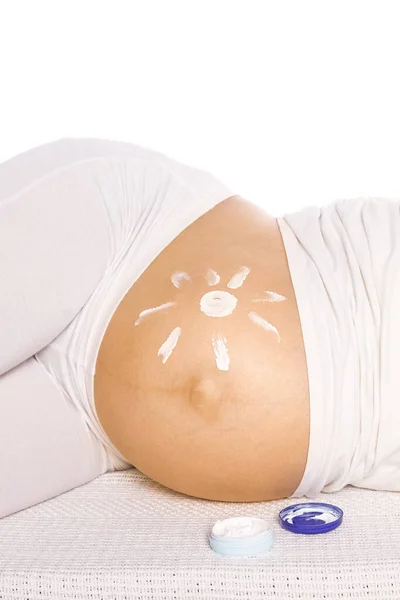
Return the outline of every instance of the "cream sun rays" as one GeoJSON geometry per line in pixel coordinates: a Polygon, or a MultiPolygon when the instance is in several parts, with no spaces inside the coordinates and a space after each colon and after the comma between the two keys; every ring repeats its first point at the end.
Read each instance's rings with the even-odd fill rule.
{"type": "MultiPolygon", "coordinates": [[[[238,305],[238,298],[230,292],[225,290],[216,289],[205,293],[199,300],[200,309],[205,315],[215,318],[221,318],[231,315],[238,305]]],[[[229,371],[230,359],[228,350],[227,339],[223,334],[217,333],[212,336],[211,341],[215,357],[216,365],[219,370],[229,371]]],[[[182,332],[181,328],[177,326],[170,333],[158,350],[158,354],[161,358],[163,365],[168,360],[177,344],[182,332]]],[[[248,316],[250,321],[267,331],[275,333],[280,343],[280,336],[277,328],[255,311],[249,311],[248,316]]],[[[252,270],[243,265],[231,278],[227,284],[227,288],[236,289],[241,287],[252,270]]],[[[141,312],[134,325],[139,325],[147,317],[157,312],[169,309],[178,305],[176,301],[169,301],[153,308],[146,309],[141,312]]],[[[286,297],[273,291],[266,290],[262,298],[254,298],[251,302],[258,303],[268,302],[273,303],[285,301],[286,297]]],[[[181,271],[177,271],[172,274],[171,279],[172,284],[179,289],[184,282],[191,283],[192,279],[188,273],[181,271]]],[[[221,276],[214,270],[209,268],[205,276],[209,288],[214,287],[220,282],[221,276]]]]}

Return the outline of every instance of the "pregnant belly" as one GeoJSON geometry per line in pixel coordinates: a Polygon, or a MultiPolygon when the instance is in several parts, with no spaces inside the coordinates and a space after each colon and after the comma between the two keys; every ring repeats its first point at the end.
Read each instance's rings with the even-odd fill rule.
{"type": "Polygon", "coordinates": [[[309,404],[306,362],[299,318],[282,239],[275,219],[240,197],[235,197],[221,203],[182,232],[153,262],[131,288],[115,311],[102,341],[97,360],[94,387],[96,409],[103,428],[114,444],[130,463],[153,480],[182,493],[206,499],[232,501],[256,501],[287,497],[297,488],[305,469],[309,438],[309,404]]]}

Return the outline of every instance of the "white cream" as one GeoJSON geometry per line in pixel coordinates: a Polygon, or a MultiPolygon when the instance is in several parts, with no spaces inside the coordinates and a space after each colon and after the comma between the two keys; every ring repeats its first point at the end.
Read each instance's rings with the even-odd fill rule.
{"type": "Polygon", "coordinates": [[[153,308],[147,309],[143,311],[139,314],[139,318],[135,322],[134,326],[137,326],[142,321],[145,316],[152,314],[158,311],[163,310],[176,305],[178,303],[174,302],[168,302],[153,308]]]}
{"type": "Polygon", "coordinates": [[[219,370],[229,371],[230,360],[226,343],[227,342],[226,338],[219,334],[216,337],[215,334],[212,338],[212,342],[216,359],[216,363],[219,370]]]}
{"type": "MultiPolygon", "coordinates": [[[[237,306],[238,300],[232,293],[222,290],[214,290],[204,294],[200,300],[200,309],[205,315],[216,318],[221,318],[231,315],[237,306]]],[[[230,361],[226,338],[220,334],[212,335],[212,340],[217,368],[223,371],[229,371],[230,361]]],[[[162,363],[166,362],[175,348],[181,333],[181,327],[176,327],[169,335],[158,351],[158,356],[162,356],[162,363]]],[[[226,286],[233,289],[241,287],[251,269],[243,265],[232,277],[226,286]]],[[[268,321],[252,310],[248,315],[250,320],[267,331],[272,331],[280,338],[278,330],[268,321]]],[[[177,302],[168,302],[158,306],[141,311],[135,325],[141,324],[143,318],[154,313],[177,305],[177,302]]],[[[182,281],[192,282],[189,274],[183,271],[175,271],[170,278],[175,288],[180,288],[182,281]]],[[[252,299],[253,302],[282,302],[286,297],[273,291],[267,290],[265,298],[252,299]]],[[[214,269],[208,268],[206,275],[207,282],[209,286],[217,285],[220,281],[220,276],[214,269]]]]}
{"type": "Polygon", "coordinates": [[[236,297],[229,292],[218,290],[211,291],[203,295],[200,301],[200,308],[203,313],[211,317],[224,317],[230,315],[236,307],[238,301],[236,297]]]}
{"type": "Polygon", "coordinates": [[[227,285],[227,287],[231,289],[235,289],[241,287],[247,276],[250,272],[250,268],[246,267],[247,266],[242,266],[239,271],[235,274],[233,276],[230,280],[227,285]]]}
{"type": "Polygon", "coordinates": [[[207,272],[206,278],[207,278],[208,285],[211,286],[218,284],[220,281],[220,276],[215,270],[211,269],[210,268],[207,272]]]}
{"type": "Polygon", "coordinates": [[[269,331],[273,331],[278,337],[279,343],[280,341],[280,336],[278,330],[268,321],[253,311],[252,311],[248,313],[248,317],[256,324],[263,328],[265,330],[269,331]]]}
{"type": "Polygon", "coordinates": [[[217,537],[225,539],[228,538],[244,538],[256,536],[265,532],[270,529],[267,522],[264,520],[259,518],[245,517],[235,517],[222,520],[218,520],[214,525],[212,529],[212,534],[217,537]]]}
{"type": "Polygon", "coordinates": [[[167,361],[176,345],[181,334],[181,327],[176,327],[170,334],[166,340],[158,350],[158,356],[163,356],[162,360],[163,364],[167,361]]]}
{"type": "MultiPolygon", "coordinates": [[[[314,520],[316,519],[324,521],[325,523],[329,523],[337,520],[338,517],[334,515],[330,512],[321,510],[321,512],[317,515],[310,515],[307,520],[314,520]]],[[[305,515],[310,512],[311,509],[306,507],[302,508],[294,509],[287,513],[284,520],[293,525],[293,519],[298,516],[305,515]]],[[[312,511],[315,512],[315,509],[312,511]]]]}
{"type": "Polygon", "coordinates": [[[280,302],[286,300],[286,297],[277,293],[273,291],[266,291],[264,292],[267,296],[266,298],[256,299],[251,300],[254,302],[280,302]]]}
{"type": "Polygon", "coordinates": [[[174,273],[171,277],[171,280],[173,284],[176,288],[180,288],[181,284],[182,281],[186,281],[191,282],[191,278],[189,274],[185,272],[179,271],[174,273]]]}

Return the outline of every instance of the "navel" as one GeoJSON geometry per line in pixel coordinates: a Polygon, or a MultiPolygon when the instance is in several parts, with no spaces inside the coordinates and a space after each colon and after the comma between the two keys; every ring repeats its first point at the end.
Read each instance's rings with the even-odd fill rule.
{"type": "Polygon", "coordinates": [[[196,381],[190,391],[190,401],[191,407],[208,421],[215,421],[219,416],[222,398],[221,386],[216,383],[213,379],[207,378],[203,378],[196,381]]]}

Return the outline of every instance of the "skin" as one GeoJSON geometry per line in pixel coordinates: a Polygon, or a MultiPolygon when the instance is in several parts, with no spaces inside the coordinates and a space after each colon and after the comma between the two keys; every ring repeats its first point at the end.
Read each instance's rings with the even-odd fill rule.
{"type": "Polygon", "coordinates": [[[225,200],[191,224],[164,249],[129,290],[114,313],[102,341],[97,359],[94,383],[95,404],[99,419],[106,433],[128,462],[152,479],[169,488],[187,495],[212,500],[243,502],[263,501],[288,497],[297,489],[305,470],[309,441],[309,391],[306,359],[299,316],[284,245],[276,218],[238,195],[225,200]],[[204,293],[216,289],[230,291],[238,299],[237,307],[229,317],[211,318],[200,312],[199,303],[204,293]],[[216,332],[226,336],[230,360],[229,371],[221,371],[217,367],[210,337],[216,332]],[[169,359],[163,364],[157,352],[172,330],[181,326],[182,333],[169,359]],[[252,270],[241,287],[231,291],[225,285],[243,264],[252,270]],[[251,322],[247,315],[252,309],[269,321],[278,329],[281,338],[251,322]],[[140,311],[174,300],[179,305],[146,317],[135,327],[140,311]],[[286,301],[274,303],[253,303],[252,299],[263,297],[265,289],[286,296],[286,301]],[[176,270],[190,273],[192,282],[184,281],[179,289],[172,285],[171,276],[176,270]],[[205,276],[209,267],[221,274],[221,282],[209,288],[205,276]]]}

